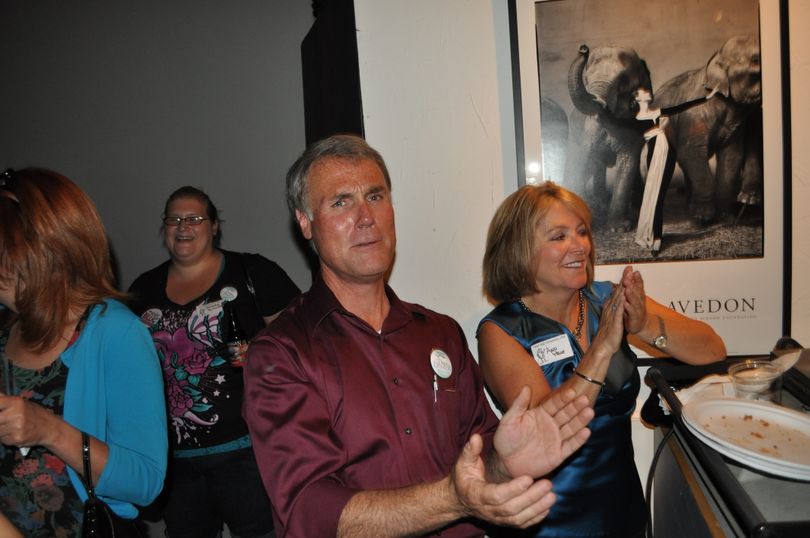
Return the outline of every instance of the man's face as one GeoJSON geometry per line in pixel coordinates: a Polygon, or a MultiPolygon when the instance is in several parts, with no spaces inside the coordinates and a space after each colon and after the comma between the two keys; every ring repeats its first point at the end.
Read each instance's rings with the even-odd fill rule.
{"type": "Polygon", "coordinates": [[[344,283],[371,283],[383,278],[393,260],[396,241],[394,215],[390,193],[381,170],[374,161],[365,159],[326,158],[315,163],[310,170],[306,195],[312,218],[296,210],[296,216],[304,238],[313,240],[321,261],[322,274],[327,283],[338,281],[344,283]]]}

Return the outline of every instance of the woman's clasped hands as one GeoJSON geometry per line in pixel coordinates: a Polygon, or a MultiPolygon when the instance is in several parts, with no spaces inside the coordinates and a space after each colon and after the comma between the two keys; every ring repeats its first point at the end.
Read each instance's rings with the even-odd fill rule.
{"type": "Polygon", "coordinates": [[[29,447],[39,445],[48,445],[53,435],[58,435],[60,419],[43,407],[18,396],[10,396],[0,393],[0,441],[5,445],[23,447],[29,447]]]}

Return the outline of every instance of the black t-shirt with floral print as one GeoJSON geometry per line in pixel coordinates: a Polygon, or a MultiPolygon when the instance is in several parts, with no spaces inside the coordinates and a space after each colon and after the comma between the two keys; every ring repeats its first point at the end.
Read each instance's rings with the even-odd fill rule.
{"type": "Polygon", "coordinates": [[[264,325],[263,316],[269,316],[283,309],[299,292],[297,286],[277,264],[259,255],[223,251],[224,258],[220,273],[211,288],[197,298],[183,305],[172,302],[166,293],[170,260],[138,277],[129,289],[132,296],[131,307],[150,331],[163,369],[169,419],[170,442],[176,456],[203,455],[212,447],[221,446],[248,436],[248,430],[241,413],[244,387],[242,370],[232,366],[226,344],[230,336],[229,315],[237,318],[244,337],[251,339],[264,325]]]}
{"type": "MultiPolygon", "coordinates": [[[[70,537],[80,535],[83,510],[83,504],[68,478],[66,463],[42,446],[33,446],[25,457],[17,447],[0,445],[0,508],[5,516],[26,536],[35,538],[70,537]]],[[[63,415],[64,396],[68,370],[61,360],[57,360],[44,368],[31,370],[9,365],[17,395],[43,406],[59,416],[63,415]]],[[[0,356],[4,355],[8,333],[0,333],[0,356]]]]}

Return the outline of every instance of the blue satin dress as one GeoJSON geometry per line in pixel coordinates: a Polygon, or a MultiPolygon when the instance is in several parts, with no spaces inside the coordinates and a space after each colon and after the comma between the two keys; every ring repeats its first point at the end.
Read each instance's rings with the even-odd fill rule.
{"type": "MultiPolygon", "coordinates": [[[[595,417],[589,425],[592,433],[586,444],[558,468],[551,478],[557,499],[549,515],[536,529],[536,536],[551,537],[628,537],[637,535],[643,530],[646,520],[646,509],[639,477],[635,466],[630,423],[640,385],[640,377],[635,367],[625,369],[624,379],[616,385],[613,391],[601,390],[594,406],[595,417]]],[[[563,334],[567,336],[573,350],[573,356],[540,366],[551,387],[558,387],[573,375],[573,370],[580,362],[583,352],[573,335],[566,327],[551,319],[525,310],[517,301],[499,305],[482,320],[494,322],[514,338],[531,354],[533,345],[563,334]]],[[[611,293],[611,283],[596,281],[586,293],[588,308],[588,339],[596,334],[602,306],[611,293]]],[[[635,357],[624,339],[621,352],[634,361],[635,357]]]]}

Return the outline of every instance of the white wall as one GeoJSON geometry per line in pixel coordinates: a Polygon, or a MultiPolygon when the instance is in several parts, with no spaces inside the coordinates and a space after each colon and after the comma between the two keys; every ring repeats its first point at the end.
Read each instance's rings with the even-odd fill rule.
{"type": "MultiPolygon", "coordinates": [[[[410,2],[355,0],[363,104],[367,139],[382,152],[391,169],[397,215],[398,240],[397,259],[391,283],[404,299],[418,302],[456,317],[463,325],[474,349],[474,327],[488,307],[480,294],[481,262],[488,220],[505,195],[515,187],[513,131],[505,0],[414,0],[410,2]]],[[[791,0],[794,134],[794,253],[793,336],[810,347],[810,280],[805,276],[810,265],[810,243],[807,239],[810,217],[810,152],[800,130],[807,123],[807,104],[799,102],[810,83],[810,62],[801,54],[808,50],[808,37],[797,30],[810,21],[810,2],[791,0]]]]}
{"type": "Polygon", "coordinates": [[[225,248],[259,252],[279,262],[300,286],[307,287],[311,279],[303,257],[294,244],[283,199],[284,174],[304,146],[303,104],[299,46],[312,22],[310,1],[298,0],[242,0],[226,4],[212,0],[76,2],[5,0],[0,4],[0,97],[0,165],[18,167],[33,165],[56,169],[79,183],[97,203],[119,261],[124,287],[141,272],[166,259],[158,232],[162,207],[170,191],[187,183],[204,188],[222,211],[225,248]]]}
{"type": "Polygon", "coordinates": [[[491,2],[413,0],[408,2],[355,0],[361,82],[366,137],[383,155],[391,171],[398,232],[397,259],[390,283],[403,299],[418,302],[456,317],[470,335],[487,307],[480,291],[483,245],[490,216],[507,192],[515,189],[514,156],[504,157],[504,153],[515,151],[511,112],[511,98],[511,85],[502,65],[509,65],[508,37],[497,32],[496,23],[506,25],[505,1],[494,9],[491,2]]]}

